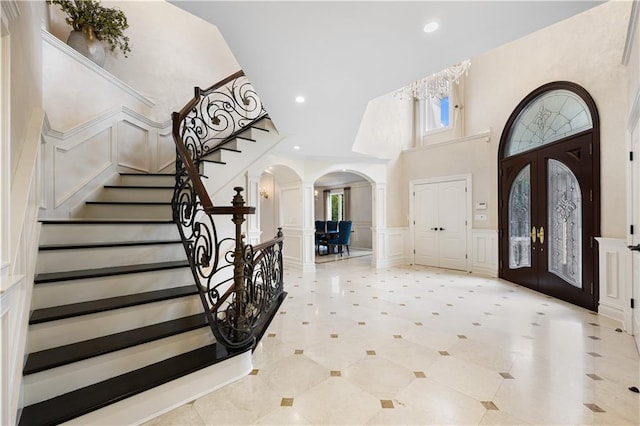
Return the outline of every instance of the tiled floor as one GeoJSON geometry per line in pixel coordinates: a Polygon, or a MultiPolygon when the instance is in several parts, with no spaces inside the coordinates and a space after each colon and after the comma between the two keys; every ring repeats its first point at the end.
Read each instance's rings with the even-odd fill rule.
{"type": "Polygon", "coordinates": [[[627,388],[640,385],[640,360],[631,336],[616,331],[617,323],[584,310],[500,280],[423,267],[411,267],[371,270],[369,257],[319,265],[314,275],[287,270],[286,287],[289,295],[254,355],[255,370],[243,379],[151,421],[150,425],[187,424],[340,424],[345,425],[392,424],[640,424],[640,396],[627,388]]]}

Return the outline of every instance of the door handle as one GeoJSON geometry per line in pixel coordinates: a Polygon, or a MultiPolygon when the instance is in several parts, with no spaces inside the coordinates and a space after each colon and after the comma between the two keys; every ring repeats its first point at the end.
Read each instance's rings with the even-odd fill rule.
{"type": "Polygon", "coordinates": [[[436,231],[439,229],[436,227],[432,228],[429,229],[436,231]]]}
{"type": "Polygon", "coordinates": [[[440,231],[444,231],[445,229],[441,227],[442,228],[439,228],[440,231]]]}
{"type": "Polygon", "coordinates": [[[545,243],[544,242],[544,229],[545,228],[541,227],[540,228],[537,235],[539,239],[541,244],[545,243]]]}
{"type": "Polygon", "coordinates": [[[530,236],[532,240],[533,244],[534,243],[536,242],[536,228],[537,227],[533,226],[531,232],[530,231],[530,236]]]}
{"type": "Polygon", "coordinates": [[[640,243],[634,246],[628,246],[628,248],[632,251],[639,251],[640,253],[640,243]]]}

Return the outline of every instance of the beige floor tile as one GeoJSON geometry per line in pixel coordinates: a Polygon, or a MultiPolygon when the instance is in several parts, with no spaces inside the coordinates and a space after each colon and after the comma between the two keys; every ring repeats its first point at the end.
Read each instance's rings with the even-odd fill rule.
{"type": "Polygon", "coordinates": [[[205,423],[197,411],[192,404],[187,404],[158,417],[144,424],[144,426],[168,426],[197,425],[205,425],[205,423]]]}
{"type": "Polygon", "coordinates": [[[342,377],[346,380],[358,386],[367,392],[381,399],[392,399],[400,392],[408,386],[415,378],[413,371],[378,356],[376,351],[376,357],[371,357],[357,362],[342,372],[342,377]]]}

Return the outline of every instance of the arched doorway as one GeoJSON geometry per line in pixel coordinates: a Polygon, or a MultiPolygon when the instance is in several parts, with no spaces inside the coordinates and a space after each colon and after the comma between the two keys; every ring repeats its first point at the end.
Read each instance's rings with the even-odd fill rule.
{"type": "Polygon", "coordinates": [[[600,226],[599,120],[596,105],[587,91],[578,85],[570,82],[553,82],[540,87],[523,99],[510,116],[501,137],[499,152],[499,239],[500,277],[591,310],[596,310],[598,298],[597,256],[594,237],[599,236],[600,226]]]}

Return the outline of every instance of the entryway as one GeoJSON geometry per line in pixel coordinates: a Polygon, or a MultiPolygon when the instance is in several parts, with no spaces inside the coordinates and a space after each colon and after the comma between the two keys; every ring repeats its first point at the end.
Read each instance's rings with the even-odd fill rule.
{"type": "Polygon", "coordinates": [[[554,82],[538,88],[521,102],[508,120],[501,138],[499,154],[499,199],[500,277],[591,310],[597,310],[598,294],[597,258],[594,239],[600,232],[599,130],[597,109],[590,95],[580,86],[567,82],[554,82]]]}
{"type": "Polygon", "coordinates": [[[460,270],[468,270],[468,245],[471,220],[468,216],[471,210],[470,205],[470,199],[471,175],[438,178],[434,179],[410,181],[411,199],[410,213],[411,227],[411,234],[413,238],[413,264],[460,270]]]}

